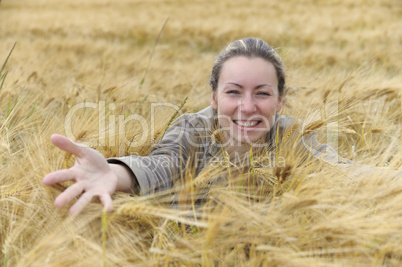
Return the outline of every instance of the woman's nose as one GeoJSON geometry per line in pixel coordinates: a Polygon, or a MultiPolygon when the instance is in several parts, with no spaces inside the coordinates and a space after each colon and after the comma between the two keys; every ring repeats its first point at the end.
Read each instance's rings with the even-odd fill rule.
{"type": "Polygon", "coordinates": [[[256,105],[255,101],[252,96],[246,96],[241,99],[240,108],[242,112],[248,114],[248,113],[252,113],[256,111],[256,105]]]}

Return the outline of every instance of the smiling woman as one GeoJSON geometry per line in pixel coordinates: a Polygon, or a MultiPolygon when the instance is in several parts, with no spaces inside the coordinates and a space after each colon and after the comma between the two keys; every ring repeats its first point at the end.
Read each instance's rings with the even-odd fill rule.
{"type": "MultiPolygon", "coordinates": [[[[168,129],[162,139],[148,156],[130,156],[106,159],[97,151],[79,145],[60,135],[52,135],[51,142],[61,149],[74,154],[77,158],[75,165],[69,169],[56,171],[45,176],[43,182],[48,185],[71,180],[76,182],[56,198],[55,206],[62,207],[79,195],[80,197],[70,210],[71,214],[79,213],[91,200],[94,196],[98,196],[105,207],[109,210],[113,209],[111,196],[115,191],[138,192],[146,194],[165,189],[171,188],[185,170],[189,162],[195,163],[196,175],[215,158],[224,156],[229,160],[242,158],[249,155],[249,149],[272,150],[287,130],[302,123],[289,117],[279,115],[283,102],[285,83],[284,69],[280,58],[270,46],[260,39],[254,38],[246,38],[232,43],[218,55],[211,73],[210,85],[212,89],[210,106],[197,113],[183,115],[168,129]]],[[[334,165],[341,164],[351,164],[351,162],[342,158],[329,146],[318,143],[316,134],[301,134],[294,147],[302,153],[304,158],[314,157],[334,165]]],[[[244,169],[250,168],[250,164],[245,164],[244,169]]]]}
{"type": "Polygon", "coordinates": [[[284,68],[281,60],[273,48],[260,39],[252,38],[245,38],[236,41],[230,44],[220,53],[215,62],[211,75],[210,84],[212,88],[211,101],[212,108],[217,111],[217,118],[221,127],[226,134],[225,142],[230,142],[230,150],[238,152],[247,152],[251,146],[257,142],[270,131],[273,126],[276,113],[280,111],[282,106],[285,83],[285,77],[284,68]]]}
{"type": "Polygon", "coordinates": [[[217,115],[220,126],[231,134],[227,135],[231,140],[231,146],[242,147],[249,151],[249,146],[258,141],[270,131],[273,125],[276,113],[280,111],[282,106],[282,97],[279,92],[278,87],[278,81],[275,68],[272,63],[261,58],[248,58],[244,56],[236,56],[226,61],[221,72],[218,83],[217,89],[212,92],[211,101],[212,108],[217,111],[217,115]]]}

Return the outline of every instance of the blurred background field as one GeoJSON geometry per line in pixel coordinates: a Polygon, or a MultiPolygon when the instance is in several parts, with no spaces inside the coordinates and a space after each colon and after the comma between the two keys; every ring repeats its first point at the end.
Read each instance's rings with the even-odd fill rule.
{"type": "MultiPolygon", "coordinates": [[[[15,42],[16,46],[5,68],[8,73],[0,92],[0,266],[112,266],[141,265],[362,266],[400,266],[402,262],[402,185],[386,185],[383,178],[387,170],[401,170],[402,32],[402,1],[388,0],[217,1],[45,0],[2,0],[0,4],[0,65],[4,62],[15,42]],[[342,156],[360,164],[383,168],[381,173],[373,171],[363,174],[357,179],[346,171],[320,163],[297,165],[297,156],[284,149],[290,168],[289,174],[274,172],[275,177],[287,181],[268,187],[264,194],[254,192],[239,193],[235,187],[209,187],[206,204],[194,206],[198,188],[190,181],[176,189],[186,204],[179,210],[170,206],[171,192],[139,197],[118,193],[114,198],[115,214],[102,214],[102,206],[95,200],[79,217],[68,217],[68,208],[59,210],[53,207],[54,198],[67,186],[44,187],[40,181],[46,173],[73,165],[74,158],[52,146],[49,140],[51,133],[66,134],[66,128],[71,129],[74,139],[88,144],[108,157],[133,153],[146,154],[176,111],[166,105],[157,110],[152,122],[152,103],[168,103],[178,107],[185,102],[181,112],[196,112],[209,105],[210,91],[208,80],[215,56],[228,43],[244,37],[260,37],[273,46],[281,56],[286,67],[288,92],[283,114],[297,117],[309,124],[322,119],[326,124],[318,130],[320,141],[334,146],[342,156]],[[125,130],[116,126],[118,115],[139,114],[155,127],[149,130],[142,146],[129,147],[127,141],[143,137],[142,129],[134,122],[127,123],[125,130]],[[95,103],[97,108],[87,108],[75,113],[71,123],[66,121],[70,110],[83,103],[95,103]],[[105,115],[107,128],[100,130],[101,110],[105,115]]],[[[205,171],[211,175],[234,176],[223,169],[205,171]]],[[[203,178],[187,173],[183,179],[195,180],[203,178]]]]}

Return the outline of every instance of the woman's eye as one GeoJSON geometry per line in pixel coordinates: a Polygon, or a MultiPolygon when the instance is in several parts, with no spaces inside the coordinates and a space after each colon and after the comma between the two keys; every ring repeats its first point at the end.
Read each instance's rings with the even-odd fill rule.
{"type": "Polygon", "coordinates": [[[266,92],[259,92],[258,95],[267,96],[271,95],[270,94],[266,92]]]}
{"type": "Polygon", "coordinates": [[[239,92],[235,90],[230,90],[226,92],[229,94],[239,94],[239,92]]]}

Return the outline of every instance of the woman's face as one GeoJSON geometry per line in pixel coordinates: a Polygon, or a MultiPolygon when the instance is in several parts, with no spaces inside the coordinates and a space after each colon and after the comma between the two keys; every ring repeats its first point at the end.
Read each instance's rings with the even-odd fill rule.
{"type": "Polygon", "coordinates": [[[250,58],[242,56],[238,56],[229,59],[223,64],[216,91],[212,92],[211,99],[211,105],[217,112],[220,125],[222,129],[229,134],[229,145],[242,145],[247,144],[251,145],[266,135],[270,130],[274,122],[276,113],[280,111],[282,106],[282,98],[279,94],[278,87],[278,82],[275,69],[273,64],[261,58],[250,58]]]}

